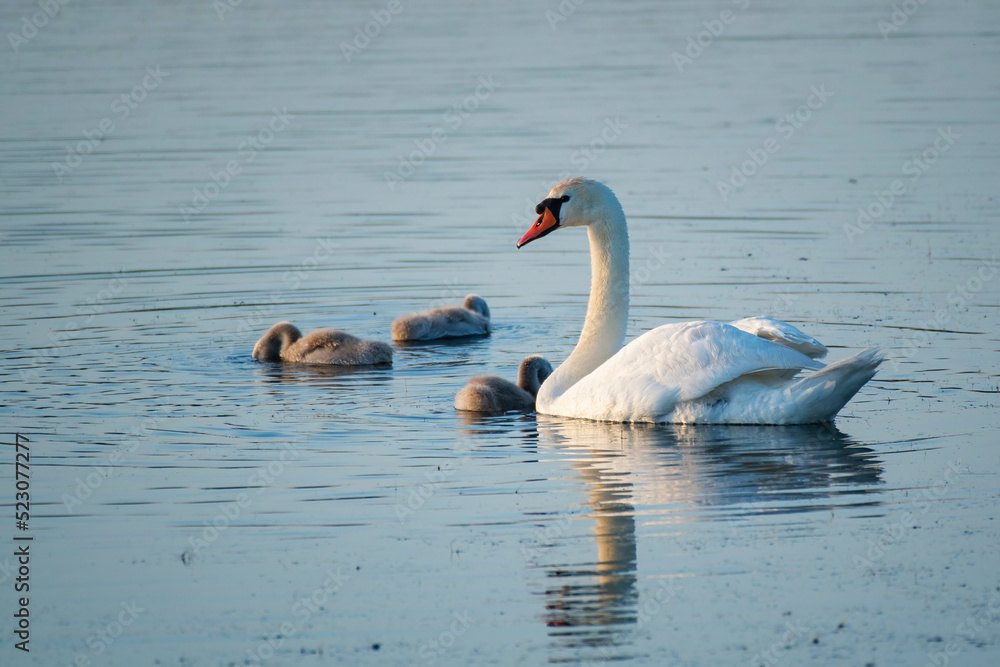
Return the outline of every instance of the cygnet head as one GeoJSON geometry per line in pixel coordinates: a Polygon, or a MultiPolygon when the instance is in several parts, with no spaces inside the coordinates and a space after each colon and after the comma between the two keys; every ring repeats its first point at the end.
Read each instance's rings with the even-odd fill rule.
{"type": "Polygon", "coordinates": [[[468,294],[463,303],[464,308],[478,313],[484,316],[485,318],[490,319],[490,310],[485,300],[477,295],[473,294],[468,294]]]}
{"type": "Polygon", "coordinates": [[[624,217],[621,206],[613,192],[603,183],[589,179],[577,177],[562,182],[552,188],[547,198],[536,206],[537,220],[517,243],[518,248],[534,240],[541,238],[562,227],[583,226],[606,223],[609,215],[624,217]]]}
{"type": "Polygon", "coordinates": [[[284,321],[276,324],[256,343],[251,357],[260,361],[281,361],[281,350],[287,348],[302,337],[301,331],[290,322],[284,321]]]}
{"type": "Polygon", "coordinates": [[[534,396],[535,396],[543,383],[553,371],[553,369],[549,361],[543,357],[535,355],[525,358],[520,365],[517,385],[534,396]]]}

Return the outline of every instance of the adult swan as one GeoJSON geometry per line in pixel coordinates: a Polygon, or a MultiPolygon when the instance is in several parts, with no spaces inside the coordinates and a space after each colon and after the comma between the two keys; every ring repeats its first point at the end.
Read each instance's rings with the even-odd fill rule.
{"type": "Polygon", "coordinates": [[[726,423],[735,424],[803,424],[829,421],[872,376],[884,357],[874,348],[827,366],[815,360],[827,352],[823,345],[787,323],[760,317],[725,323],[698,321],[664,325],[643,334],[623,348],[629,305],[629,245],[625,214],[610,188],[593,180],[573,178],[555,186],[536,208],[538,219],[517,244],[519,248],[562,227],[587,226],[590,244],[592,279],[587,314],[579,340],[571,355],[545,380],[537,395],[536,406],[538,413],[616,422],[726,423]],[[803,377],[794,377],[802,370],[813,371],[803,377]]]}

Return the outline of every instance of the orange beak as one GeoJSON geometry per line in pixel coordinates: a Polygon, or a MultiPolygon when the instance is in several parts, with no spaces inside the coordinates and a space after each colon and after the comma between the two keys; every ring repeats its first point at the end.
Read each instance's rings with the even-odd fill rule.
{"type": "Polygon", "coordinates": [[[534,224],[521,238],[518,242],[516,247],[519,248],[528,243],[544,236],[558,228],[559,224],[557,219],[548,208],[545,208],[534,224]]]}

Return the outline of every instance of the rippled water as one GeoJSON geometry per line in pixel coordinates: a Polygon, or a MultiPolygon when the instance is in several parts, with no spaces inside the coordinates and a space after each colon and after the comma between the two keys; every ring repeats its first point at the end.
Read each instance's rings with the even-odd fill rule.
{"type": "MultiPolygon", "coordinates": [[[[14,446],[3,456],[3,664],[541,664],[545,663],[987,665],[1000,659],[997,293],[1000,9],[991,2],[928,2],[894,22],[890,2],[406,2],[294,3],[71,2],[28,39],[7,37],[0,51],[0,222],[3,432],[31,438],[30,530],[14,529],[14,446]],[[609,425],[522,415],[474,419],[455,414],[453,396],[469,376],[492,371],[512,378],[527,353],[563,361],[579,333],[589,288],[586,234],[565,231],[516,252],[533,204],[568,173],[602,178],[617,192],[630,219],[633,288],[630,336],[669,321],[767,314],[789,320],[831,346],[832,360],[878,344],[891,359],[830,427],[760,428],[609,425]],[[459,300],[470,291],[486,297],[496,330],[488,339],[396,347],[393,368],[340,371],[258,364],[248,357],[256,338],[278,319],[384,339],[399,314],[459,300]],[[15,650],[15,535],[31,535],[30,655],[15,650]],[[357,52],[341,47],[378,17],[387,24],[357,52]]],[[[2,33],[23,34],[39,5],[20,1],[0,6],[2,33]]]]}

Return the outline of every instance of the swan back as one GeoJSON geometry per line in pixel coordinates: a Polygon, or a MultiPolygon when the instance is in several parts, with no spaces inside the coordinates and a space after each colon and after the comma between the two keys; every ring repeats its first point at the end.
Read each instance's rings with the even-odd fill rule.
{"type": "Polygon", "coordinates": [[[764,339],[779,343],[791,348],[813,359],[822,358],[827,354],[828,350],[822,343],[789,324],[769,317],[751,317],[732,322],[732,326],[764,339]]]}
{"type": "Polygon", "coordinates": [[[339,329],[323,329],[311,332],[303,337],[300,330],[289,322],[281,322],[274,325],[255,345],[252,356],[257,360],[274,362],[281,361],[298,363],[353,366],[392,363],[392,348],[383,342],[360,339],[339,329]]]}
{"type": "Polygon", "coordinates": [[[488,334],[490,330],[490,311],[484,299],[471,293],[465,299],[462,307],[445,307],[399,317],[392,324],[392,338],[397,341],[430,340],[488,334]]]}
{"type": "Polygon", "coordinates": [[[310,333],[283,351],[282,357],[283,361],[316,364],[350,366],[371,365],[391,363],[392,353],[390,346],[382,342],[361,339],[340,330],[332,329],[322,329],[310,333]]]}

